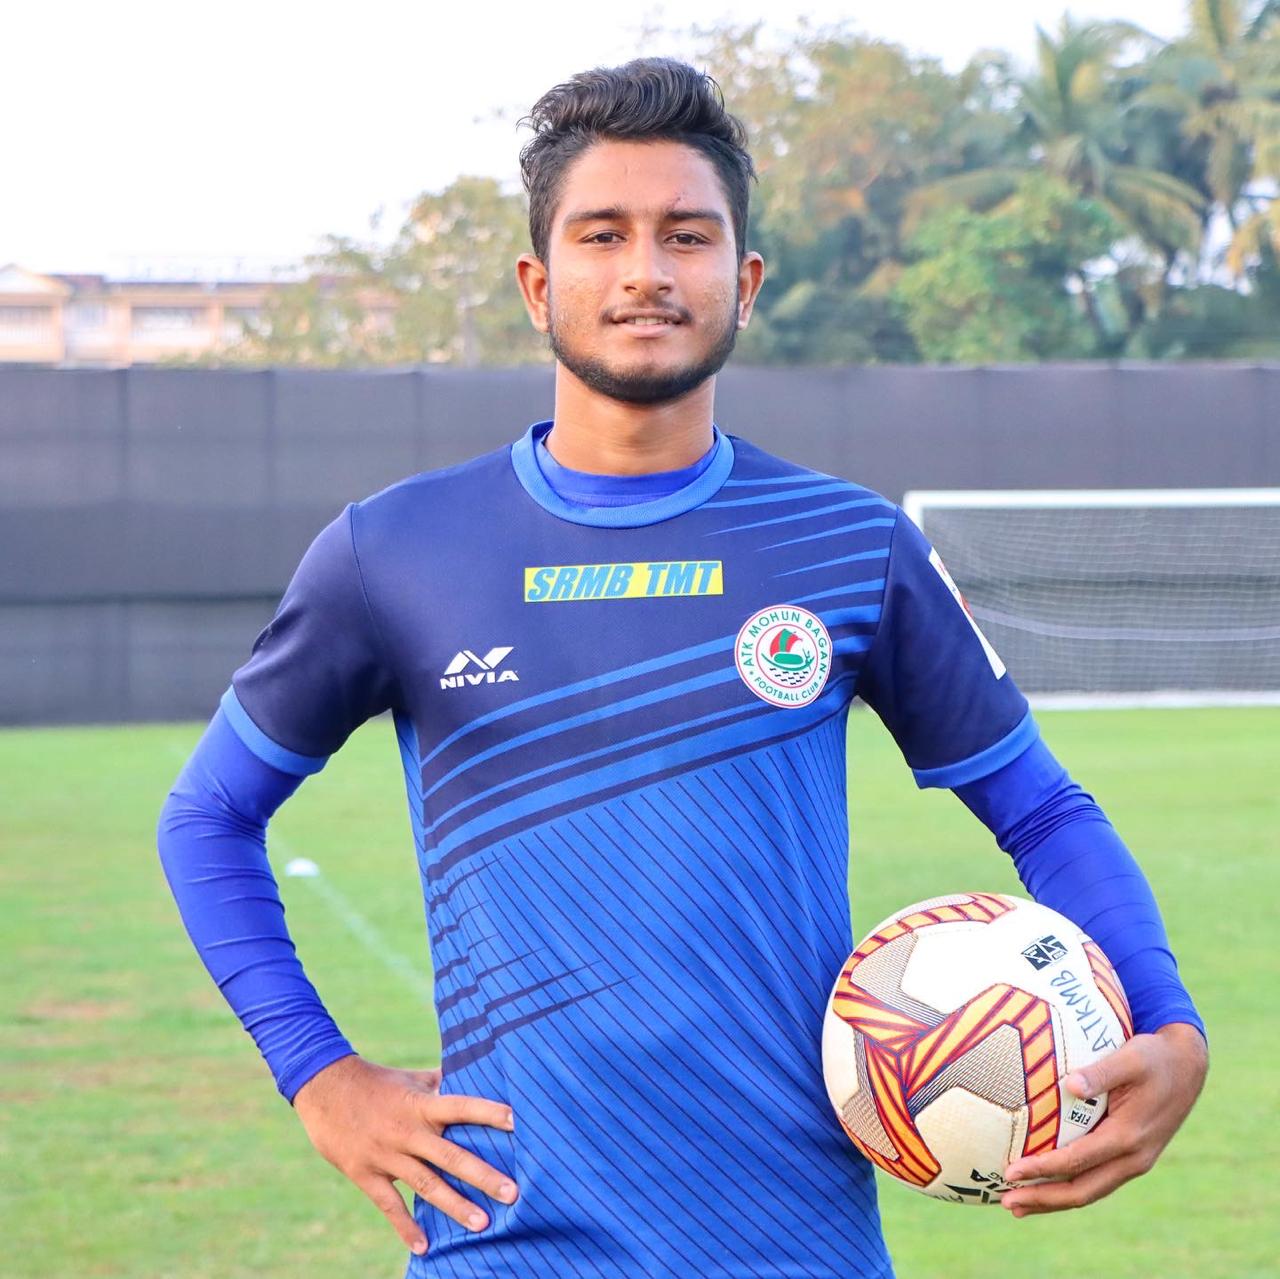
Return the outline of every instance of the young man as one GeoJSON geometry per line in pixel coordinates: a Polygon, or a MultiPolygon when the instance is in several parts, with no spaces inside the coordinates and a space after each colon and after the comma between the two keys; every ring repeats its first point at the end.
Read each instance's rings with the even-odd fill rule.
{"type": "Polygon", "coordinates": [[[751,159],[712,82],[682,63],[650,58],[577,76],[538,102],[523,157],[533,248],[516,266],[528,313],[557,356],[555,413],[510,446],[450,469],[418,475],[345,509],[316,539],[166,803],[159,828],[162,861],[194,942],[319,1149],[380,1207],[412,1252],[410,1276],[888,1276],[871,1168],[844,1137],[824,1095],[818,1042],[827,992],[852,943],[846,887],[845,723],[855,693],[883,717],[921,785],[950,786],[994,830],[1033,894],[1090,930],[1119,968],[1141,1033],[1075,1084],[1113,1095],[1108,1122],[1067,1149],[1011,1167],[1009,1179],[1062,1178],[1005,1194],[1015,1216],[1089,1203],[1150,1166],[1190,1108],[1206,1070],[1200,1019],[1180,983],[1147,885],[1096,804],[1068,779],[1040,740],[1024,699],[950,592],[922,536],[891,503],[856,485],[776,459],[713,424],[714,379],[750,318],[764,263],[745,247],[751,159]],[[268,817],[367,718],[392,710],[404,764],[432,945],[444,1072],[388,1070],[353,1054],[294,957],[263,843],[268,817]],[[394,1182],[416,1192],[410,1217],[394,1182]]]}

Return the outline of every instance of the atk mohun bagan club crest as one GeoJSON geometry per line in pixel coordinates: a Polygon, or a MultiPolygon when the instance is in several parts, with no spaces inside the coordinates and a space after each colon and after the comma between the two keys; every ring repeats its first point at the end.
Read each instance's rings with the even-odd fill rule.
{"type": "Polygon", "coordinates": [[[803,706],[818,696],[827,681],[831,667],[832,645],[829,633],[819,617],[805,609],[788,605],[777,605],[758,610],[745,623],[738,634],[735,646],[735,660],[738,672],[749,688],[763,700],[781,707],[803,706]]]}

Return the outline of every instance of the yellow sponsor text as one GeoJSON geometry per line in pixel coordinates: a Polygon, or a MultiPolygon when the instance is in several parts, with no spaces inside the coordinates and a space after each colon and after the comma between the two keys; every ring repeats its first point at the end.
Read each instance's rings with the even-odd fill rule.
{"type": "Polygon", "coordinates": [[[722,561],[696,561],[646,562],[526,567],[524,571],[524,602],[548,602],[723,595],[723,576],[722,561]]]}

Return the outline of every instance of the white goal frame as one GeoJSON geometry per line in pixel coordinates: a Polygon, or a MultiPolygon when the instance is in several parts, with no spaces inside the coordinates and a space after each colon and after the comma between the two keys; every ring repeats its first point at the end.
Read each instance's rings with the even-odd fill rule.
{"type": "MultiPolygon", "coordinates": [[[[1088,509],[1259,506],[1280,506],[1280,487],[1241,487],[1237,488],[1040,490],[910,490],[903,496],[902,509],[923,532],[924,509],[1088,509]]],[[[1120,709],[1146,707],[1175,708],[1280,705],[1280,690],[1237,691],[1233,690],[1182,691],[1177,689],[1145,692],[1113,693],[1032,694],[1028,699],[1036,709],[1120,709]]]]}

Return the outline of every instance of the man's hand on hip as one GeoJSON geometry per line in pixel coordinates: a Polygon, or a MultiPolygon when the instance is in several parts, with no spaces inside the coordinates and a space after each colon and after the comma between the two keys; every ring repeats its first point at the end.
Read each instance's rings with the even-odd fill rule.
{"type": "Polygon", "coordinates": [[[428,1242],[394,1184],[397,1179],[466,1228],[479,1231],[490,1223],[487,1213],[455,1191],[438,1173],[445,1172],[506,1204],[518,1197],[513,1179],[442,1136],[444,1129],[455,1124],[479,1124],[513,1132],[514,1122],[510,1108],[503,1103],[467,1096],[440,1095],[440,1070],[417,1071],[385,1068],[353,1054],[335,1061],[306,1082],[292,1100],[314,1147],[371,1199],[412,1252],[425,1253],[428,1242]]]}

